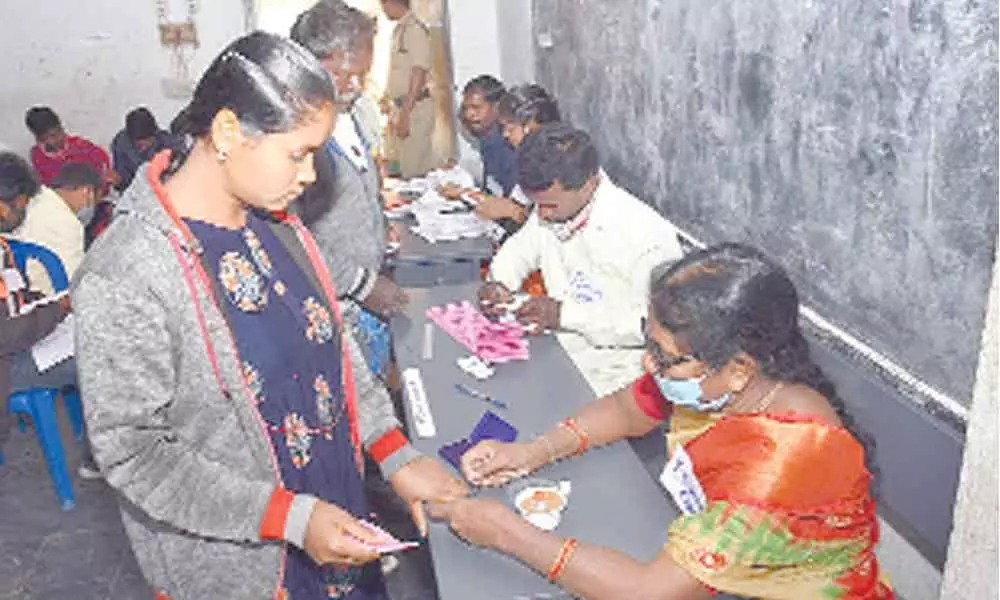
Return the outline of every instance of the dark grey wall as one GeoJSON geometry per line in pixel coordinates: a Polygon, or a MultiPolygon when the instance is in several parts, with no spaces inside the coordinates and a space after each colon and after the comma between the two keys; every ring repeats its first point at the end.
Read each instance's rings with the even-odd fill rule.
{"type": "Polygon", "coordinates": [[[997,229],[997,1],[924,0],[534,0],[535,39],[551,36],[552,48],[536,48],[538,79],[557,95],[571,121],[592,132],[610,174],[639,197],[658,204],[668,218],[704,241],[750,240],[779,258],[794,274],[807,304],[963,403],[970,398],[997,229]]]}

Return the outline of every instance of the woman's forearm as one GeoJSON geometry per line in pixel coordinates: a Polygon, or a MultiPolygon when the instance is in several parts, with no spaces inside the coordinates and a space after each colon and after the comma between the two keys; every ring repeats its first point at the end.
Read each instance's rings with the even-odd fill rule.
{"type": "MultiPolygon", "coordinates": [[[[579,542],[568,557],[556,580],[559,585],[574,596],[588,600],[620,600],[625,598],[648,600],[690,600],[710,597],[707,591],[662,553],[653,563],[641,562],[621,552],[595,545],[579,542]]],[[[537,528],[515,516],[507,523],[495,549],[512,556],[544,576],[548,575],[563,549],[565,539],[537,528]]]]}
{"type": "Polygon", "coordinates": [[[627,387],[591,402],[572,418],[573,426],[558,425],[530,442],[532,450],[538,464],[544,464],[572,456],[583,450],[610,444],[623,439],[642,436],[651,431],[658,425],[658,421],[647,416],[636,406],[631,387],[627,387]]]}

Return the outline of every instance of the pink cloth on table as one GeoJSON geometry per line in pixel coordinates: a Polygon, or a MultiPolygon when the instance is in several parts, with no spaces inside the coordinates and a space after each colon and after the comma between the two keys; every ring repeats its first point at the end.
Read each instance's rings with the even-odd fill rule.
{"type": "Polygon", "coordinates": [[[501,363],[516,360],[524,360],[529,358],[528,342],[524,337],[523,327],[518,322],[498,323],[491,321],[480,311],[468,301],[432,307],[427,310],[427,317],[481,359],[493,363],[501,363]]]}

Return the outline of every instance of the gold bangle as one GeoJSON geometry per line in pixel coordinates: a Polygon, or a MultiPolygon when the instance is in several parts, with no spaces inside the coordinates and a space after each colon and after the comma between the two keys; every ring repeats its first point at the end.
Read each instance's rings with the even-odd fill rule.
{"type": "Polygon", "coordinates": [[[549,454],[549,461],[545,464],[551,464],[556,462],[556,454],[555,449],[552,443],[544,433],[538,438],[543,442],[547,449],[549,454]]]}

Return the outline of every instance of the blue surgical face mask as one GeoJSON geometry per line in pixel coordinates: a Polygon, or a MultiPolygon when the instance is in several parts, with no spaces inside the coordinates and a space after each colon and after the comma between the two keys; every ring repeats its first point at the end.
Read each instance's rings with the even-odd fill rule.
{"type": "Polygon", "coordinates": [[[731,399],[731,395],[727,393],[715,400],[708,402],[702,402],[703,395],[702,382],[706,376],[693,379],[673,379],[654,374],[653,377],[659,389],[665,398],[675,405],[699,412],[717,412],[727,405],[731,399]]]}

